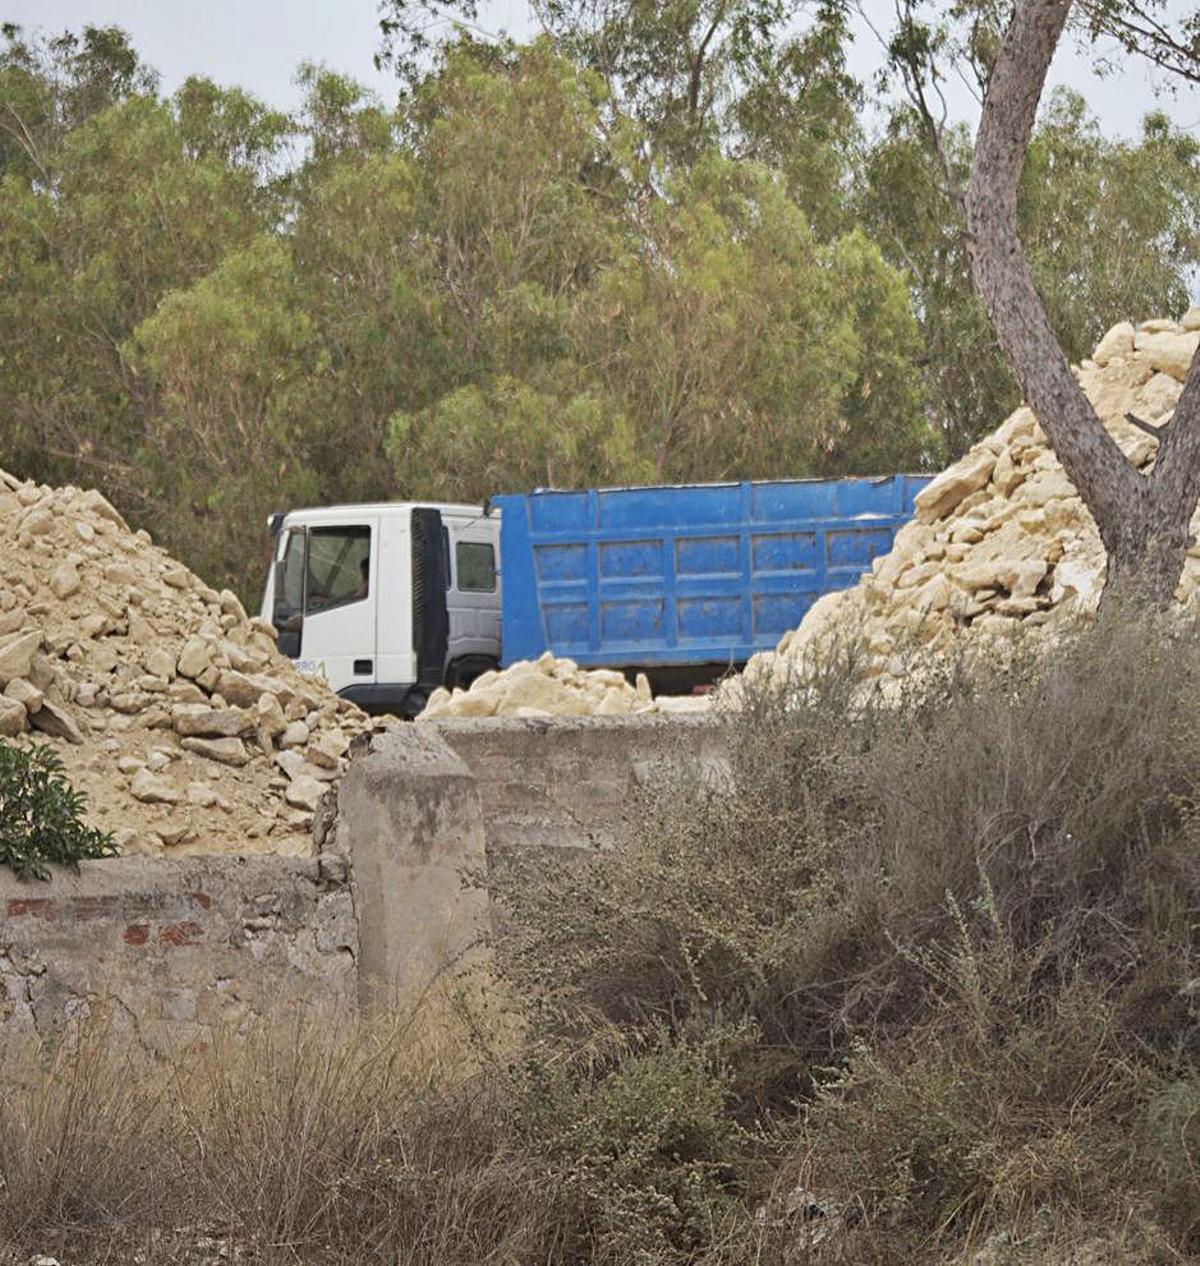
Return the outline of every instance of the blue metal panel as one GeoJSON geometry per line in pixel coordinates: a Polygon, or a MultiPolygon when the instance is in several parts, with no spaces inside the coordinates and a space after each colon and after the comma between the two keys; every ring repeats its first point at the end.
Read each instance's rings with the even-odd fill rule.
{"type": "Polygon", "coordinates": [[[818,596],[853,584],[912,514],[914,497],[928,477],[898,475],[874,479],[804,480],[590,490],[582,492],[540,491],[494,497],[493,504],[501,511],[502,641],[504,664],[536,657],[547,649],[591,667],[745,662],[753,652],[772,647],[784,632],[795,627],[818,596]]]}

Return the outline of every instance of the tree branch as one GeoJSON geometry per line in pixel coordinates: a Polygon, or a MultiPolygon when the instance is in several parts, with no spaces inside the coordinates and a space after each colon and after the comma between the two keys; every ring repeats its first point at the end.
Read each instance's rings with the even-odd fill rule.
{"type": "Polygon", "coordinates": [[[1200,347],[1193,357],[1181,396],[1176,404],[1170,424],[1160,428],[1160,447],[1154,468],[1155,506],[1161,514],[1190,519],[1200,495],[1200,347]]]}
{"type": "Polygon", "coordinates": [[[689,79],[688,102],[689,116],[694,122],[698,112],[700,92],[704,62],[709,44],[716,33],[724,16],[725,3],[718,5],[712,21],[701,41],[692,61],[691,73],[689,79]]]}
{"type": "Polygon", "coordinates": [[[1004,353],[1067,474],[1093,514],[1109,553],[1123,514],[1147,494],[1148,482],[1133,468],[1103,425],[1074,377],[1047,317],[1018,234],[1017,197],[1020,177],[1046,75],[1070,11],[1071,0],[1018,0],[985,96],[966,201],[969,257],[972,273],[1004,353]]]}

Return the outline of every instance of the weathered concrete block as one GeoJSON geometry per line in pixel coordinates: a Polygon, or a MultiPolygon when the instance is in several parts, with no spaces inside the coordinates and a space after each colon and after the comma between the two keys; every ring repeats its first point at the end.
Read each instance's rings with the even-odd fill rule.
{"type": "Polygon", "coordinates": [[[486,865],[484,820],[475,779],[463,761],[428,727],[397,727],[374,739],[368,752],[353,761],[339,788],[336,847],[349,855],[356,917],[360,928],[360,998],[367,1007],[407,1000],[419,995],[435,978],[458,963],[476,946],[488,922],[487,894],[464,884],[464,871],[486,865]]]}

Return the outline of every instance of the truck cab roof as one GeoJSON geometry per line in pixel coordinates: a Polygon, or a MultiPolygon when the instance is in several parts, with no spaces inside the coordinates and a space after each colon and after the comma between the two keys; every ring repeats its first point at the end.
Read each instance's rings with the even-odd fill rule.
{"type": "Polygon", "coordinates": [[[391,502],[354,503],[329,506],[303,507],[273,514],[268,518],[268,526],[272,535],[276,535],[286,521],[310,523],[344,523],[356,517],[367,516],[405,514],[416,508],[429,508],[439,510],[444,516],[454,519],[486,518],[490,514],[483,506],[460,503],[442,503],[430,501],[395,501],[391,502]]]}

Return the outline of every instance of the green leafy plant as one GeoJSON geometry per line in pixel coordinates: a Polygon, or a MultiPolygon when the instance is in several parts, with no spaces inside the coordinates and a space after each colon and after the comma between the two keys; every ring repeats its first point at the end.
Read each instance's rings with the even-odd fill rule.
{"type": "Polygon", "coordinates": [[[80,860],[112,856],[117,852],[110,833],[86,826],[82,819],[87,797],[71,786],[64,775],[61,761],[51,746],[37,745],[26,748],[0,743],[0,863],[9,866],[20,879],[48,879],[50,863],[75,867],[80,860]]]}

